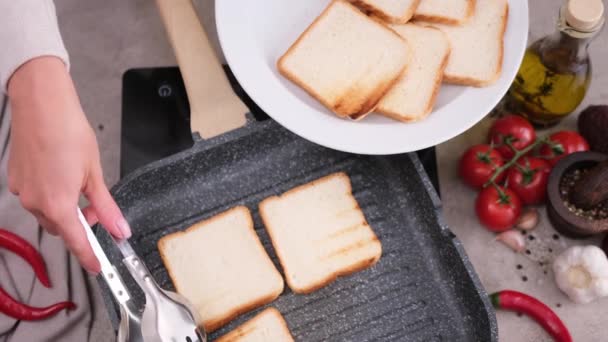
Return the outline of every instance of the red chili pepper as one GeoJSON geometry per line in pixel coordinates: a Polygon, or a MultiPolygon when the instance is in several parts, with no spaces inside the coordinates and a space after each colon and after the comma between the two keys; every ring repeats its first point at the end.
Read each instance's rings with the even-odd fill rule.
{"type": "Polygon", "coordinates": [[[572,342],[572,338],[567,328],[558,316],[547,306],[538,300],[530,296],[520,292],[508,290],[505,290],[489,295],[493,305],[496,309],[503,309],[520,312],[529,316],[535,320],[554,338],[556,342],[572,342]]]}
{"type": "MultiPolygon", "coordinates": [[[[53,315],[60,311],[65,309],[70,310],[76,308],[76,305],[72,302],[67,301],[54,304],[50,306],[41,308],[28,306],[28,305],[18,302],[0,287],[0,312],[4,314],[17,319],[30,321],[43,319],[53,315]]],[[[26,240],[11,232],[0,228],[0,246],[20,256],[30,264],[41,283],[49,289],[51,285],[43,258],[34,247],[30,244],[26,240]]]]}
{"type": "Polygon", "coordinates": [[[16,319],[30,321],[41,320],[53,315],[60,311],[65,309],[70,310],[75,309],[76,305],[72,302],[67,301],[54,304],[45,308],[32,307],[17,301],[1,288],[0,289],[0,312],[16,319]]]}
{"type": "Polygon", "coordinates": [[[28,241],[13,233],[4,229],[0,228],[0,246],[20,256],[30,264],[39,280],[46,287],[50,289],[51,285],[43,258],[38,252],[28,241]]]}

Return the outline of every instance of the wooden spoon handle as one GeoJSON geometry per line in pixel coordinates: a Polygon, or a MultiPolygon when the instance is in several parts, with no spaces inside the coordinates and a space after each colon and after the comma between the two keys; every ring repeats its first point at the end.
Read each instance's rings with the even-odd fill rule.
{"type": "Polygon", "coordinates": [[[246,123],[245,113],[249,110],[234,93],[220,63],[198,18],[191,0],[156,0],[160,13],[182,74],[190,105],[191,117],[191,129],[193,133],[198,132],[202,138],[206,139],[226,132],[242,126],[246,123]]]}

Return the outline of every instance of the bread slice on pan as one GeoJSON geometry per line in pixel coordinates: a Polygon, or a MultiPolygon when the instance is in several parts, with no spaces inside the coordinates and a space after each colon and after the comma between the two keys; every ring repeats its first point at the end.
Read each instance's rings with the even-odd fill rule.
{"type": "Polygon", "coordinates": [[[280,312],[274,308],[268,308],[227,334],[222,336],[215,341],[218,342],[293,342],[294,340],[284,319],[280,312]]]}
{"type": "Polygon", "coordinates": [[[351,0],[351,2],[355,4],[363,10],[389,23],[406,23],[412,18],[421,0],[351,0]]]}
{"type": "Polygon", "coordinates": [[[465,23],[470,17],[473,14],[476,1],[487,1],[485,0],[420,0],[420,3],[414,14],[414,19],[453,25],[459,25],[465,23]]]}
{"type": "Polygon", "coordinates": [[[396,33],[384,25],[368,17],[348,2],[341,0],[334,0],[297,40],[278,61],[278,69],[282,75],[301,87],[340,117],[349,117],[358,118],[372,111],[380,99],[397,80],[405,70],[409,54],[407,43],[396,33]]]}
{"type": "Polygon", "coordinates": [[[403,25],[391,25],[391,28],[407,40],[411,48],[411,59],[408,71],[391,89],[381,100],[376,111],[384,115],[400,121],[416,121],[425,118],[432,110],[442,82],[444,70],[447,64],[450,51],[450,44],[445,34],[438,29],[408,23],[403,25]]]}
{"type": "Polygon", "coordinates": [[[272,301],[282,293],[284,286],[283,279],[264,249],[254,229],[250,212],[246,207],[240,206],[196,224],[184,231],[171,234],[160,239],[158,243],[159,251],[177,292],[187,298],[198,311],[202,320],[199,324],[203,325],[208,332],[214,331],[240,314],[272,301]]]}
{"type": "Polygon", "coordinates": [[[432,24],[447,34],[452,49],[444,77],[444,82],[481,87],[491,85],[498,79],[502,71],[503,57],[503,38],[506,28],[508,16],[508,5],[507,0],[477,0],[474,13],[468,21],[462,25],[458,26],[439,24],[432,24]]]}
{"type": "Polygon", "coordinates": [[[279,196],[275,196],[265,199],[260,205],[260,213],[282,266],[288,286],[296,293],[309,293],[328,284],[337,278],[369,267],[378,261],[382,252],[381,243],[369,225],[352,193],[350,179],[346,173],[340,172],[322,178],[295,188],[279,196]]]}

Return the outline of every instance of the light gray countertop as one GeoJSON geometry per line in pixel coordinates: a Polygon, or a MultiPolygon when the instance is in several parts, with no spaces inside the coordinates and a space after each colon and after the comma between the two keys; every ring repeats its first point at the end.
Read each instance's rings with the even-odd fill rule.
{"type": "MultiPolygon", "coordinates": [[[[532,255],[516,254],[498,242],[493,241],[495,234],[491,233],[480,226],[474,212],[475,192],[462,184],[457,175],[457,167],[458,159],[467,148],[475,144],[484,143],[491,120],[486,119],[465,133],[437,147],[438,168],[442,192],[443,214],[447,223],[462,242],[486,290],[492,292],[504,289],[518,290],[536,297],[546,303],[560,316],[571,331],[574,341],[592,342],[608,340],[608,297],[586,305],[575,305],[556,287],[550,265],[540,266],[539,262],[550,262],[561,251],[572,244],[584,244],[599,243],[598,239],[577,241],[561,238],[557,240],[553,239],[554,230],[548,221],[544,207],[540,207],[541,221],[538,228],[531,233],[536,237],[534,241],[526,240],[532,255]],[[524,267],[520,270],[515,269],[518,264],[524,267]],[[524,275],[529,280],[523,281],[524,275]]],[[[590,49],[593,66],[593,78],[591,86],[583,103],[576,112],[552,130],[566,129],[576,129],[576,119],[578,112],[591,104],[608,104],[608,33],[605,29],[592,43],[590,49]]],[[[500,341],[552,341],[548,335],[533,321],[510,312],[499,312],[497,315],[500,341]]],[[[530,5],[530,43],[554,30],[557,17],[557,10],[561,1],[549,0],[531,0],[530,5]]],[[[545,130],[538,134],[547,134],[545,130]]]]}
{"type": "MultiPolygon", "coordinates": [[[[98,136],[106,181],[111,185],[119,179],[121,77],[128,68],[176,65],[153,0],[111,0],[101,1],[55,0],[64,39],[71,56],[72,74],[77,84],[84,108],[98,136]]],[[[465,147],[482,139],[483,130],[480,126],[439,147],[442,187],[451,186],[450,192],[444,191],[444,214],[448,223],[462,240],[484,284],[490,291],[505,287],[523,290],[548,301],[550,305],[560,302],[563,306],[557,310],[572,330],[576,341],[601,341],[600,333],[608,331],[608,299],[587,306],[575,306],[559,293],[550,278],[544,278],[531,271],[533,263],[520,256],[515,255],[501,246],[493,245],[491,235],[487,233],[476,223],[472,208],[474,193],[460,185],[454,173],[455,160],[465,147]],[[521,275],[514,268],[517,262],[523,263],[531,262],[525,269],[530,280],[522,284],[521,275]]],[[[594,64],[594,79],[585,103],[600,103],[608,97],[608,33],[604,32],[592,45],[592,53],[594,64]]],[[[540,341],[547,338],[538,327],[527,319],[503,313],[498,315],[501,341],[540,341]]],[[[531,40],[552,32],[561,0],[530,0],[531,40]]],[[[111,335],[105,309],[99,308],[96,317],[96,328],[92,341],[112,341],[116,338],[111,335]]],[[[213,0],[197,0],[199,12],[212,39],[216,35],[213,20],[213,0]]],[[[543,216],[543,231],[549,229],[543,216]]],[[[564,124],[572,127],[573,119],[564,124]]]]}

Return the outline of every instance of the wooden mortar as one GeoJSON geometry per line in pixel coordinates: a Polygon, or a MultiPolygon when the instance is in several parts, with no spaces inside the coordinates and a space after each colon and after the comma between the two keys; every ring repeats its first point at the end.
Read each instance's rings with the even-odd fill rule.
{"type": "Polygon", "coordinates": [[[594,152],[578,152],[565,157],[557,163],[550,174],[547,189],[547,212],[550,220],[555,229],[564,235],[573,238],[583,238],[608,231],[608,219],[592,219],[577,215],[566,206],[565,201],[567,200],[577,208],[584,209],[592,208],[608,199],[608,155],[594,152]],[[577,181],[565,200],[560,193],[560,186],[563,176],[577,169],[582,170],[590,170],[577,181]]]}

